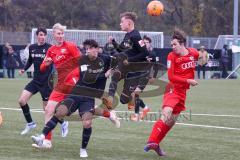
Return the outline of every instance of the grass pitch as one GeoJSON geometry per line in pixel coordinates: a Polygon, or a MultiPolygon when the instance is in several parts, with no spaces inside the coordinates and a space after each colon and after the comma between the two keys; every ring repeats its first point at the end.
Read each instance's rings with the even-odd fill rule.
{"type": "MultiPolygon", "coordinates": [[[[117,160],[130,159],[128,160],[164,159],[169,160],[215,160],[219,159],[234,160],[238,160],[240,156],[239,148],[240,146],[240,103],[239,99],[240,93],[240,80],[208,80],[204,81],[200,81],[200,85],[189,90],[186,104],[187,108],[187,116],[180,119],[161,144],[161,147],[167,152],[168,156],[160,159],[154,152],[144,153],[143,148],[146,142],[152,127],[153,123],[145,121],[143,122],[121,121],[121,128],[117,129],[107,119],[95,119],[93,123],[93,133],[88,148],[89,160],[108,160],[112,159],[117,160]]],[[[0,79],[0,110],[3,114],[4,118],[4,122],[0,129],[0,160],[38,160],[42,159],[65,160],[79,159],[79,150],[81,143],[81,137],[82,129],[81,122],[77,121],[70,122],[69,133],[66,138],[61,138],[59,127],[56,128],[54,132],[53,148],[50,150],[36,150],[31,147],[32,142],[29,136],[41,132],[43,125],[43,113],[37,112],[32,112],[32,117],[37,123],[37,128],[32,132],[24,137],[19,134],[26,124],[21,111],[12,110],[18,108],[17,100],[20,93],[28,81],[25,79],[16,79],[12,80],[4,79],[0,79]]],[[[162,100],[162,96],[143,99],[151,107],[151,111],[157,112],[161,106],[162,100]]],[[[39,95],[35,95],[31,100],[29,104],[32,109],[41,109],[41,99],[39,95]]],[[[117,110],[126,110],[127,106],[118,106],[117,110]]]]}

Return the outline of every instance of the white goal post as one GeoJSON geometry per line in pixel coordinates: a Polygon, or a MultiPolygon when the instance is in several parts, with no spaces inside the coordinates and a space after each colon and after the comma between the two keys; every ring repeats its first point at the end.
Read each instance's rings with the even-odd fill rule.
{"type": "MultiPolygon", "coordinates": [[[[123,39],[126,32],[119,31],[115,31],[95,30],[66,30],[65,33],[65,39],[69,41],[71,41],[77,44],[78,46],[83,43],[84,40],[88,39],[92,39],[96,40],[99,44],[100,46],[104,46],[107,42],[109,36],[111,36],[115,38],[117,42],[121,42],[123,39]]],[[[164,44],[164,41],[163,32],[153,32],[143,31],[145,32],[140,32],[141,36],[145,35],[149,36],[152,40],[152,44],[153,48],[163,48],[164,44]]],[[[48,34],[47,38],[47,42],[51,44],[55,43],[54,42],[52,35],[52,29],[47,29],[48,34]]],[[[31,37],[31,44],[36,43],[36,36],[35,31],[36,33],[37,28],[33,28],[32,30],[31,37]]]]}

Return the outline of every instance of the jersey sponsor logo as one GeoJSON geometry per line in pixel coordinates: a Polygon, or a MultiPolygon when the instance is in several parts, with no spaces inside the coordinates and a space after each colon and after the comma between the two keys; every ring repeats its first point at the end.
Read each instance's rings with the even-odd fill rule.
{"type": "Polygon", "coordinates": [[[99,69],[89,69],[88,72],[91,73],[96,74],[97,73],[101,73],[104,69],[105,68],[101,68],[99,69]]]}
{"type": "Polygon", "coordinates": [[[65,57],[64,55],[60,55],[56,57],[56,60],[59,61],[66,58],[65,57]]]}
{"type": "Polygon", "coordinates": [[[196,65],[194,61],[190,61],[192,62],[183,63],[182,65],[182,69],[185,69],[183,70],[191,68],[195,68],[196,65]]]}
{"type": "Polygon", "coordinates": [[[169,59],[167,62],[167,68],[169,69],[171,66],[171,61],[169,59]]]}
{"type": "Polygon", "coordinates": [[[143,40],[139,40],[138,42],[141,47],[145,46],[145,44],[143,40]]]}
{"type": "Polygon", "coordinates": [[[31,54],[32,58],[40,58],[44,59],[45,58],[45,54],[31,54]]]}
{"type": "Polygon", "coordinates": [[[132,45],[128,42],[124,42],[123,44],[125,48],[130,48],[131,46],[132,45]]]}

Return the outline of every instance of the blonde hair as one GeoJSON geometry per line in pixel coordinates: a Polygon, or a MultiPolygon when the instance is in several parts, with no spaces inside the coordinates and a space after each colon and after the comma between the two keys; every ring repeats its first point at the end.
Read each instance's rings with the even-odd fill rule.
{"type": "Polygon", "coordinates": [[[67,27],[60,24],[61,23],[56,23],[55,25],[54,23],[52,30],[53,28],[53,31],[57,29],[62,30],[60,31],[65,31],[67,27]]]}

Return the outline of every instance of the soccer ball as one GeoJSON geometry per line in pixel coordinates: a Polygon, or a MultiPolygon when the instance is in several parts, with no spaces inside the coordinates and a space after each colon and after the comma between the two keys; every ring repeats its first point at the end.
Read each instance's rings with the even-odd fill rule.
{"type": "Polygon", "coordinates": [[[164,9],[164,8],[163,4],[159,1],[158,0],[154,0],[150,2],[149,3],[147,7],[147,11],[148,15],[155,16],[159,16],[163,13],[164,9]]]}
{"type": "Polygon", "coordinates": [[[0,111],[0,127],[2,125],[3,121],[2,113],[0,111]]]}

